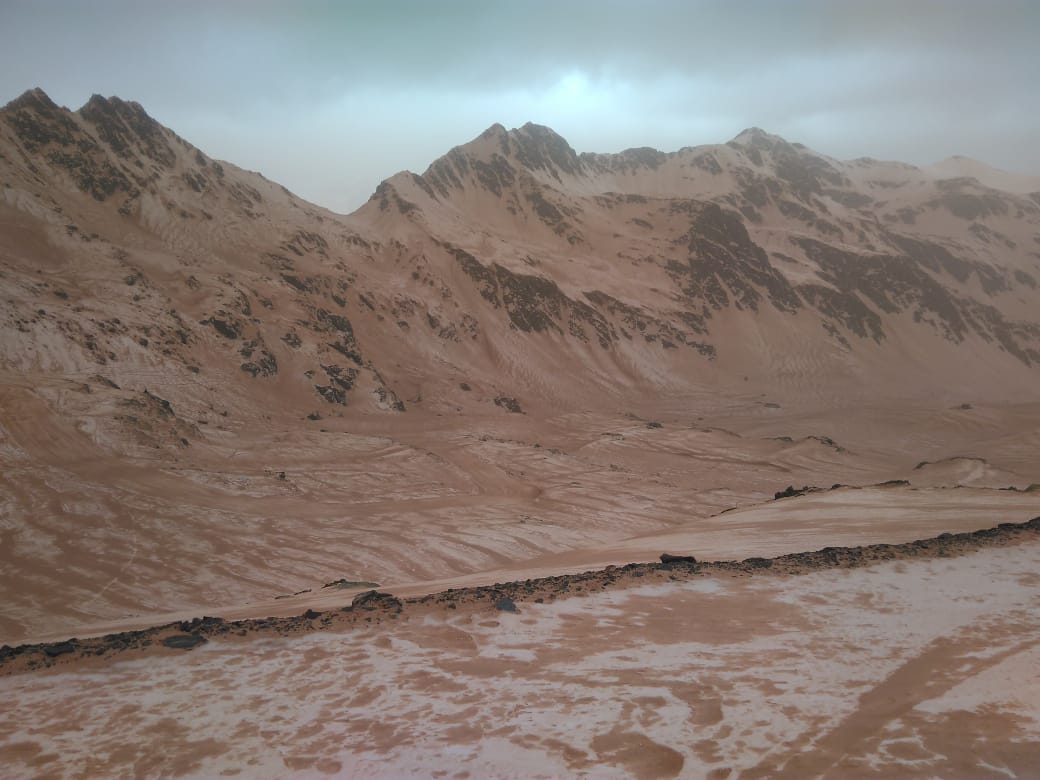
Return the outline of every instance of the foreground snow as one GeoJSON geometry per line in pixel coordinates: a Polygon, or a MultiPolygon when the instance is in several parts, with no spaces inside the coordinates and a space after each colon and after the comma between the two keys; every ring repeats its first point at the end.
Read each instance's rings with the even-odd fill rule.
{"type": "Polygon", "coordinates": [[[801,576],[724,577],[658,583],[541,603],[523,603],[518,614],[434,608],[388,624],[346,633],[215,641],[186,655],[161,655],[69,672],[16,675],[0,680],[0,748],[9,777],[102,775],[298,777],[555,777],[582,774],[597,777],[863,776],[1026,777],[1035,769],[1035,745],[1040,736],[1040,544],[1033,542],[946,559],[895,561],[855,570],[827,570],[801,576]]]}

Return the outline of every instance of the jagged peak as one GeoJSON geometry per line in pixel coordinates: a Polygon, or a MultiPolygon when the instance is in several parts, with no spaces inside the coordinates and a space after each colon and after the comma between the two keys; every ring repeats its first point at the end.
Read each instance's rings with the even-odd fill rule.
{"type": "Polygon", "coordinates": [[[549,139],[567,144],[564,138],[548,126],[528,121],[519,128],[514,128],[509,135],[524,134],[549,139]]]}
{"type": "Polygon", "coordinates": [[[7,103],[3,108],[4,111],[12,111],[24,109],[51,111],[60,108],[51,99],[43,89],[39,87],[35,87],[25,91],[21,95],[7,103]]]}
{"type": "Polygon", "coordinates": [[[779,135],[771,134],[759,127],[753,126],[742,131],[727,144],[733,146],[751,147],[766,150],[771,150],[777,148],[787,148],[793,146],[788,141],[779,135]]]}
{"type": "Polygon", "coordinates": [[[503,137],[508,135],[508,132],[502,124],[496,122],[490,126],[478,136],[478,139],[491,139],[503,137]]]}
{"type": "Polygon", "coordinates": [[[106,97],[95,92],[86,103],[76,113],[93,112],[105,112],[125,114],[142,114],[151,119],[141,104],[135,101],[127,101],[115,96],[106,97]]]}
{"type": "Polygon", "coordinates": [[[136,130],[150,133],[163,126],[150,116],[140,103],[133,101],[126,101],[116,96],[106,97],[95,93],[76,113],[94,123],[105,117],[119,117],[125,121],[134,122],[137,126],[136,130]]]}
{"type": "Polygon", "coordinates": [[[123,155],[132,147],[139,144],[144,152],[152,159],[167,165],[172,164],[175,156],[166,139],[163,126],[146,112],[142,105],[134,101],[125,101],[117,97],[104,97],[95,93],[77,112],[80,117],[94,125],[100,138],[118,154],[123,155]]]}
{"type": "Polygon", "coordinates": [[[743,143],[752,143],[759,140],[775,138],[776,137],[757,126],[751,126],[743,130],[732,139],[732,142],[743,143]]]}
{"type": "Polygon", "coordinates": [[[576,152],[565,139],[549,127],[531,122],[527,122],[520,128],[511,130],[507,135],[508,146],[504,151],[528,170],[548,172],[553,178],[560,179],[559,173],[578,175],[581,171],[581,162],[576,152]]]}

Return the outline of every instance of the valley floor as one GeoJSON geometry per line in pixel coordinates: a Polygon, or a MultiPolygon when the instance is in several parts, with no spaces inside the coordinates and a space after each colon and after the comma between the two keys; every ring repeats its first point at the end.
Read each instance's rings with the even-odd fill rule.
{"type": "Polygon", "coordinates": [[[291,636],[217,637],[189,652],[171,651],[105,664],[83,664],[0,678],[0,748],[8,777],[141,776],[344,777],[873,777],[1032,777],[1040,736],[1040,542],[1031,534],[1009,546],[986,547],[960,554],[882,561],[858,568],[825,568],[800,574],[713,571],[696,576],[675,576],[662,569],[581,595],[560,592],[545,600],[517,599],[518,612],[496,611],[489,603],[416,605],[381,623],[291,636]]]}
{"type": "Polygon", "coordinates": [[[230,620],[287,616],[258,630],[217,632],[189,652],[150,645],[89,658],[37,655],[0,678],[0,760],[6,777],[711,777],[1034,777],[1040,726],[1040,545],[1034,534],[1013,544],[933,551],[853,568],[751,571],[717,564],[684,574],[653,566],[551,589],[512,590],[519,612],[497,611],[493,599],[423,598],[429,594],[654,560],[662,551],[722,561],[926,538],[1027,521],[1039,515],[1037,404],[990,405],[951,398],[909,401],[801,400],[796,393],[720,399],[711,393],[613,412],[363,415],[310,422],[173,408],[204,431],[190,447],[164,441],[157,411],[151,441],[139,445],[114,426],[112,411],[134,400],[141,425],[151,401],[99,386],[82,395],[64,378],[1,387],[0,454],[0,644],[51,642],[130,631],[211,614],[230,620]],[[367,583],[406,601],[401,615],[340,611],[367,583]],[[788,486],[820,488],[775,501],[772,494],[788,486]]]}

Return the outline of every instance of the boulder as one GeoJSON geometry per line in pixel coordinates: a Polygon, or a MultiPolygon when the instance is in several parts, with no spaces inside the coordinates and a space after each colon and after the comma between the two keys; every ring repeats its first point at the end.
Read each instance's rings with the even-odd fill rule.
{"type": "Polygon", "coordinates": [[[61,642],[48,645],[44,647],[44,653],[49,657],[55,657],[76,651],[76,645],[71,642],[61,642]]]}
{"type": "Polygon", "coordinates": [[[695,556],[683,555],[675,555],[667,553],[662,553],[660,556],[660,560],[662,564],[671,564],[686,563],[693,564],[697,562],[695,556]]]}
{"type": "Polygon", "coordinates": [[[369,610],[382,609],[399,609],[403,606],[400,600],[388,593],[380,592],[373,590],[369,590],[355,596],[351,604],[352,608],[369,610]]]}
{"type": "Polygon", "coordinates": [[[517,607],[514,601],[508,597],[501,597],[496,600],[494,605],[496,610],[515,613],[517,611],[517,607]]]}

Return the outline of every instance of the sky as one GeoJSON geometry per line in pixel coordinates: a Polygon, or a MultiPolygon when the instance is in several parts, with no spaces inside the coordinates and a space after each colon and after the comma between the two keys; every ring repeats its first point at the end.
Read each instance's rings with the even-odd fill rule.
{"type": "Polygon", "coordinates": [[[959,153],[1017,173],[1040,173],[1040,1],[1020,0],[402,0],[272,2],[265,0],[0,0],[0,105],[38,85],[58,103],[77,109],[95,93],[138,101],[154,117],[211,156],[263,173],[306,199],[343,213],[359,207],[382,180],[401,170],[421,171],[454,146],[465,143],[496,122],[511,128],[532,121],[556,129],[577,151],[610,152],[647,145],[666,151],[728,140],[753,125],[842,160],[865,156],[925,165],[959,153]]]}

